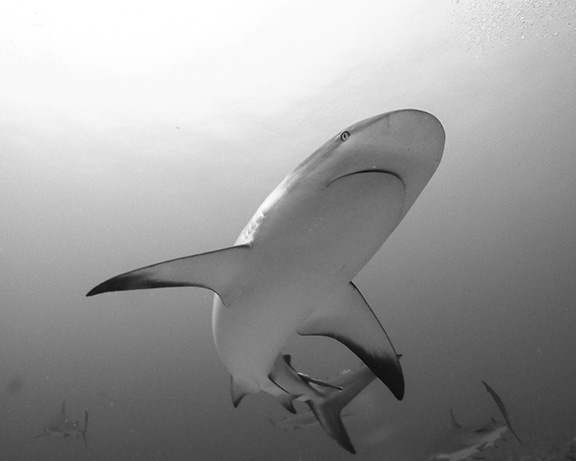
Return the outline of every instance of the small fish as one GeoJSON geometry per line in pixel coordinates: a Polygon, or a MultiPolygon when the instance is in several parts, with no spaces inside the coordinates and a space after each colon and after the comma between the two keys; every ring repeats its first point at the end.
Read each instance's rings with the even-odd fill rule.
{"type": "Polygon", "coordinates": [[[44,428],[42,433],[31,438],[34,439],[41,437],[50,437],[65,438],[67,437],[78,438],[82,437],[85,447],[88,448],[86,436],[88,421],[88,411],[83,412],[85,416],[83,428],[80,424],[80,421],[70,421],[66,415],[65,402],[64,400],[61,405],[61,409],[58,415],[53,418],[44,428]]]}
{"type": "Polygon", "coordinates": [[[462,426],[457,422],[452,409],[450,412],[452,427],[450,431],[438,440],[437,446],[442,447],[430,457],[429,456],[428,461],[458,461],[480,459],[474,456],[489,448],[496,446],[496,442],[502,439],[506,432],[510,431],[521,445],[522,442],[513,429],[511,425],[508,413],[501,398],[495,392],[486,382],[482,382],[496,403],[504,419],[501,423],[492,418],[488,423],[478,425],[466,426],[462,426]]]}

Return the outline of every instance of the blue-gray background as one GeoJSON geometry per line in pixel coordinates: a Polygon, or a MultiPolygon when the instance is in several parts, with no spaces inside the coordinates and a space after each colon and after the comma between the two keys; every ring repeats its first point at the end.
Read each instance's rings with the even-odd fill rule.
{"type": "MultiPolygon", "coordinates": [[[[341,129],[371,115],[401,108],[418,108],[434,113],[448,132],[444,157],[437,172],[402,224],[356,279],[402,356],[407,388],[405,400],[397,403],[381,383],[375,383],[356,402],[358,416],[346,420],[360,460],[417,459],[447,426],[450,406],[464,423],[481,421],[498,412],[479,382],[486,379],[501,394],[521,435],[576,430],[564,415],[575,408],[576,346],[576,6],[571,0],[490,2],[481,0],[385,2],[379,1],[211,2],[207,5],[121,3],[16,2],[0,10],[0,386],[21,380],[23,385],[0,389],[0,458],[5,459],[109,459],[338,460],[353,459],[316,428],[290,432],[275,431],[267,418],[282,419],[286,412],[267,395],[250,396],[235,410],[229,398],[229,378],[216,353],[211,336],[211,293],[200,289],[153,290],[84,298],[89,288],[117,273],[163,260],[229,246],[265,196],[294,166],[341,129]],[[89,451],[78,440],[32,439],[55,414],[65,398],[71,419],[80,419],[85,408],[90,411],[89,451]]],[[[286,348],[298,368],[322,379],[359,362],[340,344],[327,339],[295,338],[286,348]]]]}

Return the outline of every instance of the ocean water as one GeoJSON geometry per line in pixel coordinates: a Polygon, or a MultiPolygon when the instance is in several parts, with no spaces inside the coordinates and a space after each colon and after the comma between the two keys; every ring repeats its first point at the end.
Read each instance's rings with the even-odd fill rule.
{"type": "MultiPolygon", "coordinates": [[[[576,435],[576,205],[576,6],[570,1],[413,1],[405,2],[214,2],[204,7],[176,4],[147,6],[124,3],[86,5],[18,3],[0,14],[0,391],[0,459],[13,460],[425,460],[438,436],[450,428],[449,408],[463,424],[476,424],[501,415],[480,381],[487,381],[500,393],[524,446],[510,439],[485,457],[496,460],[562,460],[576,435]],[[341,129],[372,115],[402,108],[423,109],[440,118],[447,135],[444,157],[435,175],[397,229],[355,280],[401,355],[407,394],[399,403],[381,382],[373,382],[351,405],[354,415],[344,421],[359,454],[350,456],[316,427],[284,432],[269,424],[289,415],[272,397],[262,394],[247,396],[236,410],[230,400],[229,375],[217,355],[211,332],[211,292],[195,288],[138,291],[84,297],[93,286],[116,274],[160,261],[230,246],[263,199],[295,166],[341,129]],[[89,411],[88,450],[79,438],[34,438],[57,414],[64,399],[69,419],[80,420],[89,411]]],[[[285,346],[297,369],[322,379],[359,365],[357,357],[333,339],[294,337],[285,346]]]]}

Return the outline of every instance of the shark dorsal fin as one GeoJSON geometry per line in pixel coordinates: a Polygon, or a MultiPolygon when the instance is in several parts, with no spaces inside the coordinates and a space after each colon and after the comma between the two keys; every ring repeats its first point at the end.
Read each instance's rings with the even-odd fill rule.
{"type": "Polygon", "coordinates": [[[452,409],[450,409],[450,414],[451,426],[455,429],[459,429],[463,427],[457,422],[454,413],[452,409]]]}

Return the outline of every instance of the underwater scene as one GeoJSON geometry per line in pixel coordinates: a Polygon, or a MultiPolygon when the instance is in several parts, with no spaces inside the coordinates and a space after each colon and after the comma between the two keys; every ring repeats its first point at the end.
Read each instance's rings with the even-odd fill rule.
{"type": "Polygon", "coordinates": [[[571,0],[307,1],[217,0],[209,3],[41,2],[24,1],[0,7],[0,460],[463,461],[576,461],[576,2],[571,0]]]}

